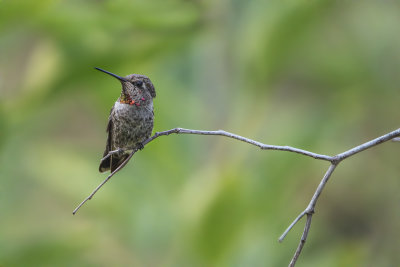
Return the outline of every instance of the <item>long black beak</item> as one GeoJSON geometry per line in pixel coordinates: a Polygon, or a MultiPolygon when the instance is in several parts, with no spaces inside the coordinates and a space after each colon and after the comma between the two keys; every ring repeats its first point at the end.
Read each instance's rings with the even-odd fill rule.
{"type": "Polygon", "coordinates": [[[112,76],[116,78],[121,81],[126,82],[128,82],[128,80],[123,77],[119,76],[108,71],[104,70],[100,68],[95,67],[95,69],[96,69],[112,76]]]}

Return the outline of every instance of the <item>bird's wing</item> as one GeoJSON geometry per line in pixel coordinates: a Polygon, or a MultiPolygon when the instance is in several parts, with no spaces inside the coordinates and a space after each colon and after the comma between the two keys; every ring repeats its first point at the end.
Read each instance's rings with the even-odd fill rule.
{"type": "Polygon", "coordinates": [[[112,107],[109,117],[106,131],[108,135],[107,139],[106,148],[104,152],[103,157],[107,155],[110,150],[111,152],[112,148],[111,149],[112,141],[112,133],[111,133],[113,126],[112,117],[111,115],[113,111],[114,107],[112,107]]]}
{"type": "MultiPolygon", "coordinates": [[[[109,151],[110,151],[113,149],[111,148],[112,144],[112,134],[111,132],[113,127],[112,116],[111,117],[114,107],[112,107],[108,120],[107,128],[106,131],[108,136],[107,137],[107,141],[105,150],[103,154],[103,158],[108,155],[109,151]]],[[[101,161],[99,168],[99,171],[102,172],[107,171],[109,168],[110,170],[110,157],[107,158],[101,161]]]]}

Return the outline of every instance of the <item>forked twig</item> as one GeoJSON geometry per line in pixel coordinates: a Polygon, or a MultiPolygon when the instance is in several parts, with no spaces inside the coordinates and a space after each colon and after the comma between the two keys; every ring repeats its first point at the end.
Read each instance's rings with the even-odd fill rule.
{"type": "Polygon", "coordinates": [[[282,242],[288,233],[293,227],[302,218],[307,214],[307,219],[306,223],[301,240],[295,253],[289,265],[290,267],[295,266],[295,264],[307,239],[309,229],[311,225],[312,216],[315,210],[316,203],[325,186],[338,164],[345,159],[372,147],[393,139],[400,136],[400,128],[396,130],[384,135],[367,142],[344,152],[332,157],[331,164],[321,181],[314,194],[308,206],[290,225],[284,232],[279,239],[279,242],[282,242]]]}
{"type": "MultiPolygon", "coordinates": [[[[372,147],[390,140],[399,141],[400,132],[400,128],[396,130],[379,137],[339,154],[332,156],[314,153],[309,151],[287,146],[278,146],[265,144],[231,133],[222,130],[212,131],[195,130],[179,128],[175,128],[170,130],[156,133],[144,142],[143,143],[143,147],[160,136],[167,136],[171,134],[184,134],[207,135],[218,135],[238,140],[258,147],[264,150],[278,150],[296,153],[316,159],[330,162],[331,164],[321,181],[306,209],[300,213],[284,232],[279,239],[279,242],[282,242],[291,229],[307,214],[307,218],[302,236],[300,242],[292,259],[289,265],[290,267],[294,267],[307,239],[312,219],[317,201],[325,186],[338,164],[345,159],[372,147]]],[[[113,172],[81,203],[77,207],[73,212],[74,215],[80,208],[83,205],[94,196],[97,192],[106,182],[126,165],[138,149],[134,149],[125,161],[113,172]]]]}

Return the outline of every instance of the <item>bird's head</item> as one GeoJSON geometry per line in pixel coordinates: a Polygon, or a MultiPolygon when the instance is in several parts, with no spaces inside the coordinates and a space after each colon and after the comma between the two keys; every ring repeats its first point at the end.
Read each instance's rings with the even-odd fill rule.
{"type": "Polygon", "coordinates": [[[112,76],[120,81],[122,85],[122,89],[120,99],[119,99],[121,103],[130,104],[134,104],[138,105],[141,101],[145,101],[156,97],[155,89],[151,81],[147,76],[138,74],[132,74],[122,77],[107,71],[99,68],[94,68],[112,76]]]}

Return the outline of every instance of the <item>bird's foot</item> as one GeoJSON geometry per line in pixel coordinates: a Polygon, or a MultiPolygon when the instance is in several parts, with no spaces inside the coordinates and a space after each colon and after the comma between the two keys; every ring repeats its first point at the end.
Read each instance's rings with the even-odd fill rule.
{"type": "Polygon", "coordinates": [[[142,150],[144,147],[143,143],[139,142],[138,144],[137,142],[137,148],[140,150],[142,150]]]}

